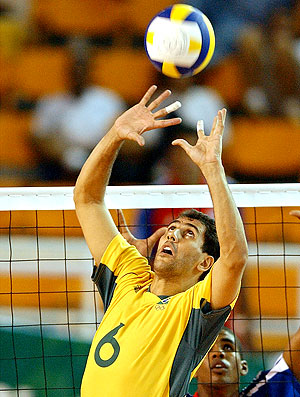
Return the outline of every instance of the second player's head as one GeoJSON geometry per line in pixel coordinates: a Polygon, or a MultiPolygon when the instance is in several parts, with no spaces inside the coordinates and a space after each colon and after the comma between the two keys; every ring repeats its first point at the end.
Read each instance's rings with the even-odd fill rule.
{"type": "Polygon", "coordinates": [[[232,330],[224,326],[220,332],[216,341],[205,358],[198,370],[195,377],[196,377],[198,386],[198,394],[205,397],[212,396],[234,396],[238,395],[240,377],[247,374],[248,370],[248,366],[247,361],[243,359],[241,344],[239,340],[232,330]]]}

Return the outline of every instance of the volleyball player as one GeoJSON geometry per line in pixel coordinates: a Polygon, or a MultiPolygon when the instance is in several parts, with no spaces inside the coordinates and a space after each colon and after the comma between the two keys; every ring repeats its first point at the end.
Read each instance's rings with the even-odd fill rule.
{"type": "Polygon", "coordinates": [[[242,356],[240,343],[235,335],[230,329],[223,327],[215,343],[208,354],[203,361],[195,376],[198,384],[197,391],[193,397],[245,397],[249,396],[256,397],[300,397],[300,328],[291,339],[289,344],[271,369],[258,372],[256,377],[243,391],[239,392],[240,377],[246,375],[248,371],[248,363],[242,356]]]}
{"type": "MultiPolygon", "coordinates": [[[[198,384],[197,391],[193,397],[234,397],[241,396],[245,397],[249,396],[256,397],[300,397],[300,329],[292,336],[288,345],[271,369],[259,372],[254,380],[239,394],[240,377],[246,375],[248,371],[248,365],[247,361],[243,359],[240,342],[231,329],[223,327],[215,343],[208,354],[203,361],[195,376],[198,384]]],[[[300,218],[300,210],[294,210],[289,214],[300,218]]]]}
{"type": "Polygon", "coordinates": [[[186,153],[199,167],[207,181],[213,203],[216,223],[205,215],[193,210],[175,219],[166,230],[159,231],[152,239],[160,237],[152,271],[146,259],[120,235],[105,205],[104,195],[114,161],[124,140],[133,140],[143,147],[144,141],[142,133],[148,130],[170,126],[181,123],[180,118],[162,119],[177,107],[172,105],[155,111],[170,94],[169,90],[164,91],[156,100],[150,101],[157,87],[152,85],[139,103],[122,114],[92,152],[82,169],[75,186],[74,195],[76,210],[86,240],[95,262],[92,278],[98,288],[104,304],[104,316],[93,339],[82,382],[81,397],[110,396],[182,397],[186,394],[189,382],[217,336],[235,303],[239,292],[241,279],[247,259],[247,244],[241,219],[227,184],[221,160],[221,146],[226,110],[222,109],[215,118],[210,136],[205,136],[200,123],[197,145],[193,146],[182,140],[175,140],[172,144],[181,146],[186,153]]]}

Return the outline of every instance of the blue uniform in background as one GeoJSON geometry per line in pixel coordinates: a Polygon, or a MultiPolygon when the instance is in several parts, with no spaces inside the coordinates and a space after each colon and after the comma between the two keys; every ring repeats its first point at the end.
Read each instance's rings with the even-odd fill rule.
{"type": "Polygon", "coordinates": [[[300,384],[286,363],[283,357],[281,355],[275,364],[272,369],[264,371],[259,372],[255,379],[240,393],[240,396],[245,397],[300,397],[300,384]]]}

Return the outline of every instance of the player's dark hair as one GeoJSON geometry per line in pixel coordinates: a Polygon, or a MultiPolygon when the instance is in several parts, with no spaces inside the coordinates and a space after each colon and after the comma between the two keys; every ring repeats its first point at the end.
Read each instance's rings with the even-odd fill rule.
{"type": "MultiPolygon", "coordinates": [[[[215,262],[219,258],[220,254],[220,248],[214,219],[203,213],[195,209],[191,209],[183,211],[179,214],[179,218],[184,217],[190,219],[199,220],[205,227],[204,240],[202,248],[202,252],[204,252],[213,257],[215,262]]],[[[201,274],[199,281],[204,279],[207,274],[209,273],[210,269],[201,274]]]]}

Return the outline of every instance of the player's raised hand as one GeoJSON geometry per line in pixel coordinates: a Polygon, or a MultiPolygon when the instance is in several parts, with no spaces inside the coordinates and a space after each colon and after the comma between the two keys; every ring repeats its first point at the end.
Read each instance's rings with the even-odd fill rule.
{"type": "Polygon", "coordinates": [[[129,109],[120,116],[116,121],[114,125],[117,131],[120,140],[132,140],[137,142],[140,146],[144,146],[145,140],[141,135],[146,131],[175,125],[181,123],[181,118],[175,118],[160,120],[159,119],[176,110],[182,105],[177,100],[175,103],[155,112],[155,109],[166,99],[171,95],[171,90],[166,90],[157,98],[148,104],[156,90],[158,86],[152,85],[148,90],[139,103],[129,109]]]}
{"type": "Polygon", "coordinates": [[[182,139],[177,139],[171,143],[174,145],[177,145],[183,148],[190,158],[201,168],[205,164],[217,162],[221,162],[222,142],[222,137],[224,129],[226,116],[226,109],[223,108],[222,110],[219,110],[217,115],[214,119],[212,128],[209,136],[205,136],[204,131],[203,122],[198,122],[197,129],[198,139],[194,147],[188,143],[188,142],[182,139]]]}
{"type": "Polygon", "coordinates": [[[146,239],[138,239],[133,236],[128,227],[122,210],[118,208],[118,217],[119,229],[122,236],[126,239],[128,243],[134,245],[143,257],[150,257],[155,244],[165,232],[167,228],[162,227],[156,231],[149,237],[146,239]]]}
{"type": "Polygon", "coordinates": [[[297,217],[299,220],[300,218],[300,210],[291,210],[289,213],[289,215],[297,217]]]}

